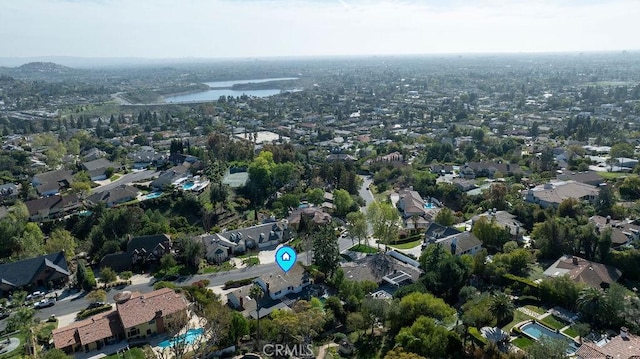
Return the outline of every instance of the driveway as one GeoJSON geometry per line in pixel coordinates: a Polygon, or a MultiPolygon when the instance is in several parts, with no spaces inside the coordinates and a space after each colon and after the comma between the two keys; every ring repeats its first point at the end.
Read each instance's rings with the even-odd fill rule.
{"type": "Polygon", "coordinates": [[[101,192],[112,189],[120,185],[125,184],[130,184],[139,181],[147,179],[151,179],[158,176],[160,172],[149,170],[145,170],[141,171],[131,172],[124,175],[115,181],[93,188],[91,192],[94,193],[101,192]]]}

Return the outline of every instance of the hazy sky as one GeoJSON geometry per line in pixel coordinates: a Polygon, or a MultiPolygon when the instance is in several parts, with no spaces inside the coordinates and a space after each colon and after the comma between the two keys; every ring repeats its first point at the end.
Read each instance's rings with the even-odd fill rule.
{"type": "Polygon", "coordinates": [[[173,58],[196,57],[200,58],[327,55],[407,54],[496,52],[560,52],[571,51],[640,50],[640,0],[349,0],[0,0],[0,57],[55,56],[173,58]]]}

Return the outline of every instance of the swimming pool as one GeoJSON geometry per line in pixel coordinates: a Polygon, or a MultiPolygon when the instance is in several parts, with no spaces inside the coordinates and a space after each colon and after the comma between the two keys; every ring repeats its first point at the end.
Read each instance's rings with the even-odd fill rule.
{"type": "Polygon", "coordinates": [[[189,182],[185,183],[182,187],[183,190],[189,190],[195,186],[195,183],[193,182],[189,182]]]}
{"type": "Polygon", "coordinates": [[[576,352],[578,348],[575,342],[567,336],[559,332],[557,332],[537,322],[530,322],[525,324],[520,327],[523,333],[535,340],[540,340],[540,338],[544,336],[549,337],[554,339],[558,339],[567,341],[569,347],[566,352],[571,354],[576,352]]]}
{"type": "Polygon", "coordinates": [[[431,209],[438,208],[432,203],[425,203],[424,206],[425,209],[431,209]]]}
{"type": "Polygon", "coordinates": [[[162,192],[153,192],[148,194],[144,196],[143,195],[143,199],[151,199],[160,197],[162,194],[162,192]]]}
{"type": "Polygon", "coordinates": [[[203,334],[203,328],[199,328],[195,329],[189,329],[186,333],[176,337],[168,339],[163,341],[158,344],[159,347],[164,348],[171,347],[178,343],[183,344],[181,343],[191,344],[203,334]]]}

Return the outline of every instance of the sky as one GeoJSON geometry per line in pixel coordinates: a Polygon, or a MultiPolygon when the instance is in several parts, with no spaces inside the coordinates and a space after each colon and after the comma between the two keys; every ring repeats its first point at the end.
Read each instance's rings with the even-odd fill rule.
{"type": "Polygon", "coordinates": [[[231,58],[291,56],[382,55],[469,53],[570,52],[640,50],[640,0],[0,0],[0,57],[72,56],[77,57],[200,58],[231,58]]]}

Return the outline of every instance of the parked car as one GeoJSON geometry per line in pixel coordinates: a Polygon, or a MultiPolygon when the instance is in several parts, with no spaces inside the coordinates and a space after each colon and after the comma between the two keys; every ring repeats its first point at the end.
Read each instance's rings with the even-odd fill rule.
{"type": "Polygon", "coordinates": [[[0,320],[3,319],[4,319],[10,316],[10,314],[9,310],[4,310],[0,311],[0,320]]]}
{"type": "Polygon", "coordinates": [[[55,299],[51,298],[46,298],[48,299],[43,299],[39,301],[34,304],[34,308],[39,309],[53,306],[55,303],[55,299]]]}
{"type": "Polygon", "coordinates": [[[27,296],[26,299],[29,300],[35,299],[45,296],[43,295],[47,294],[41,291],[35,291],[27,296]]]}

